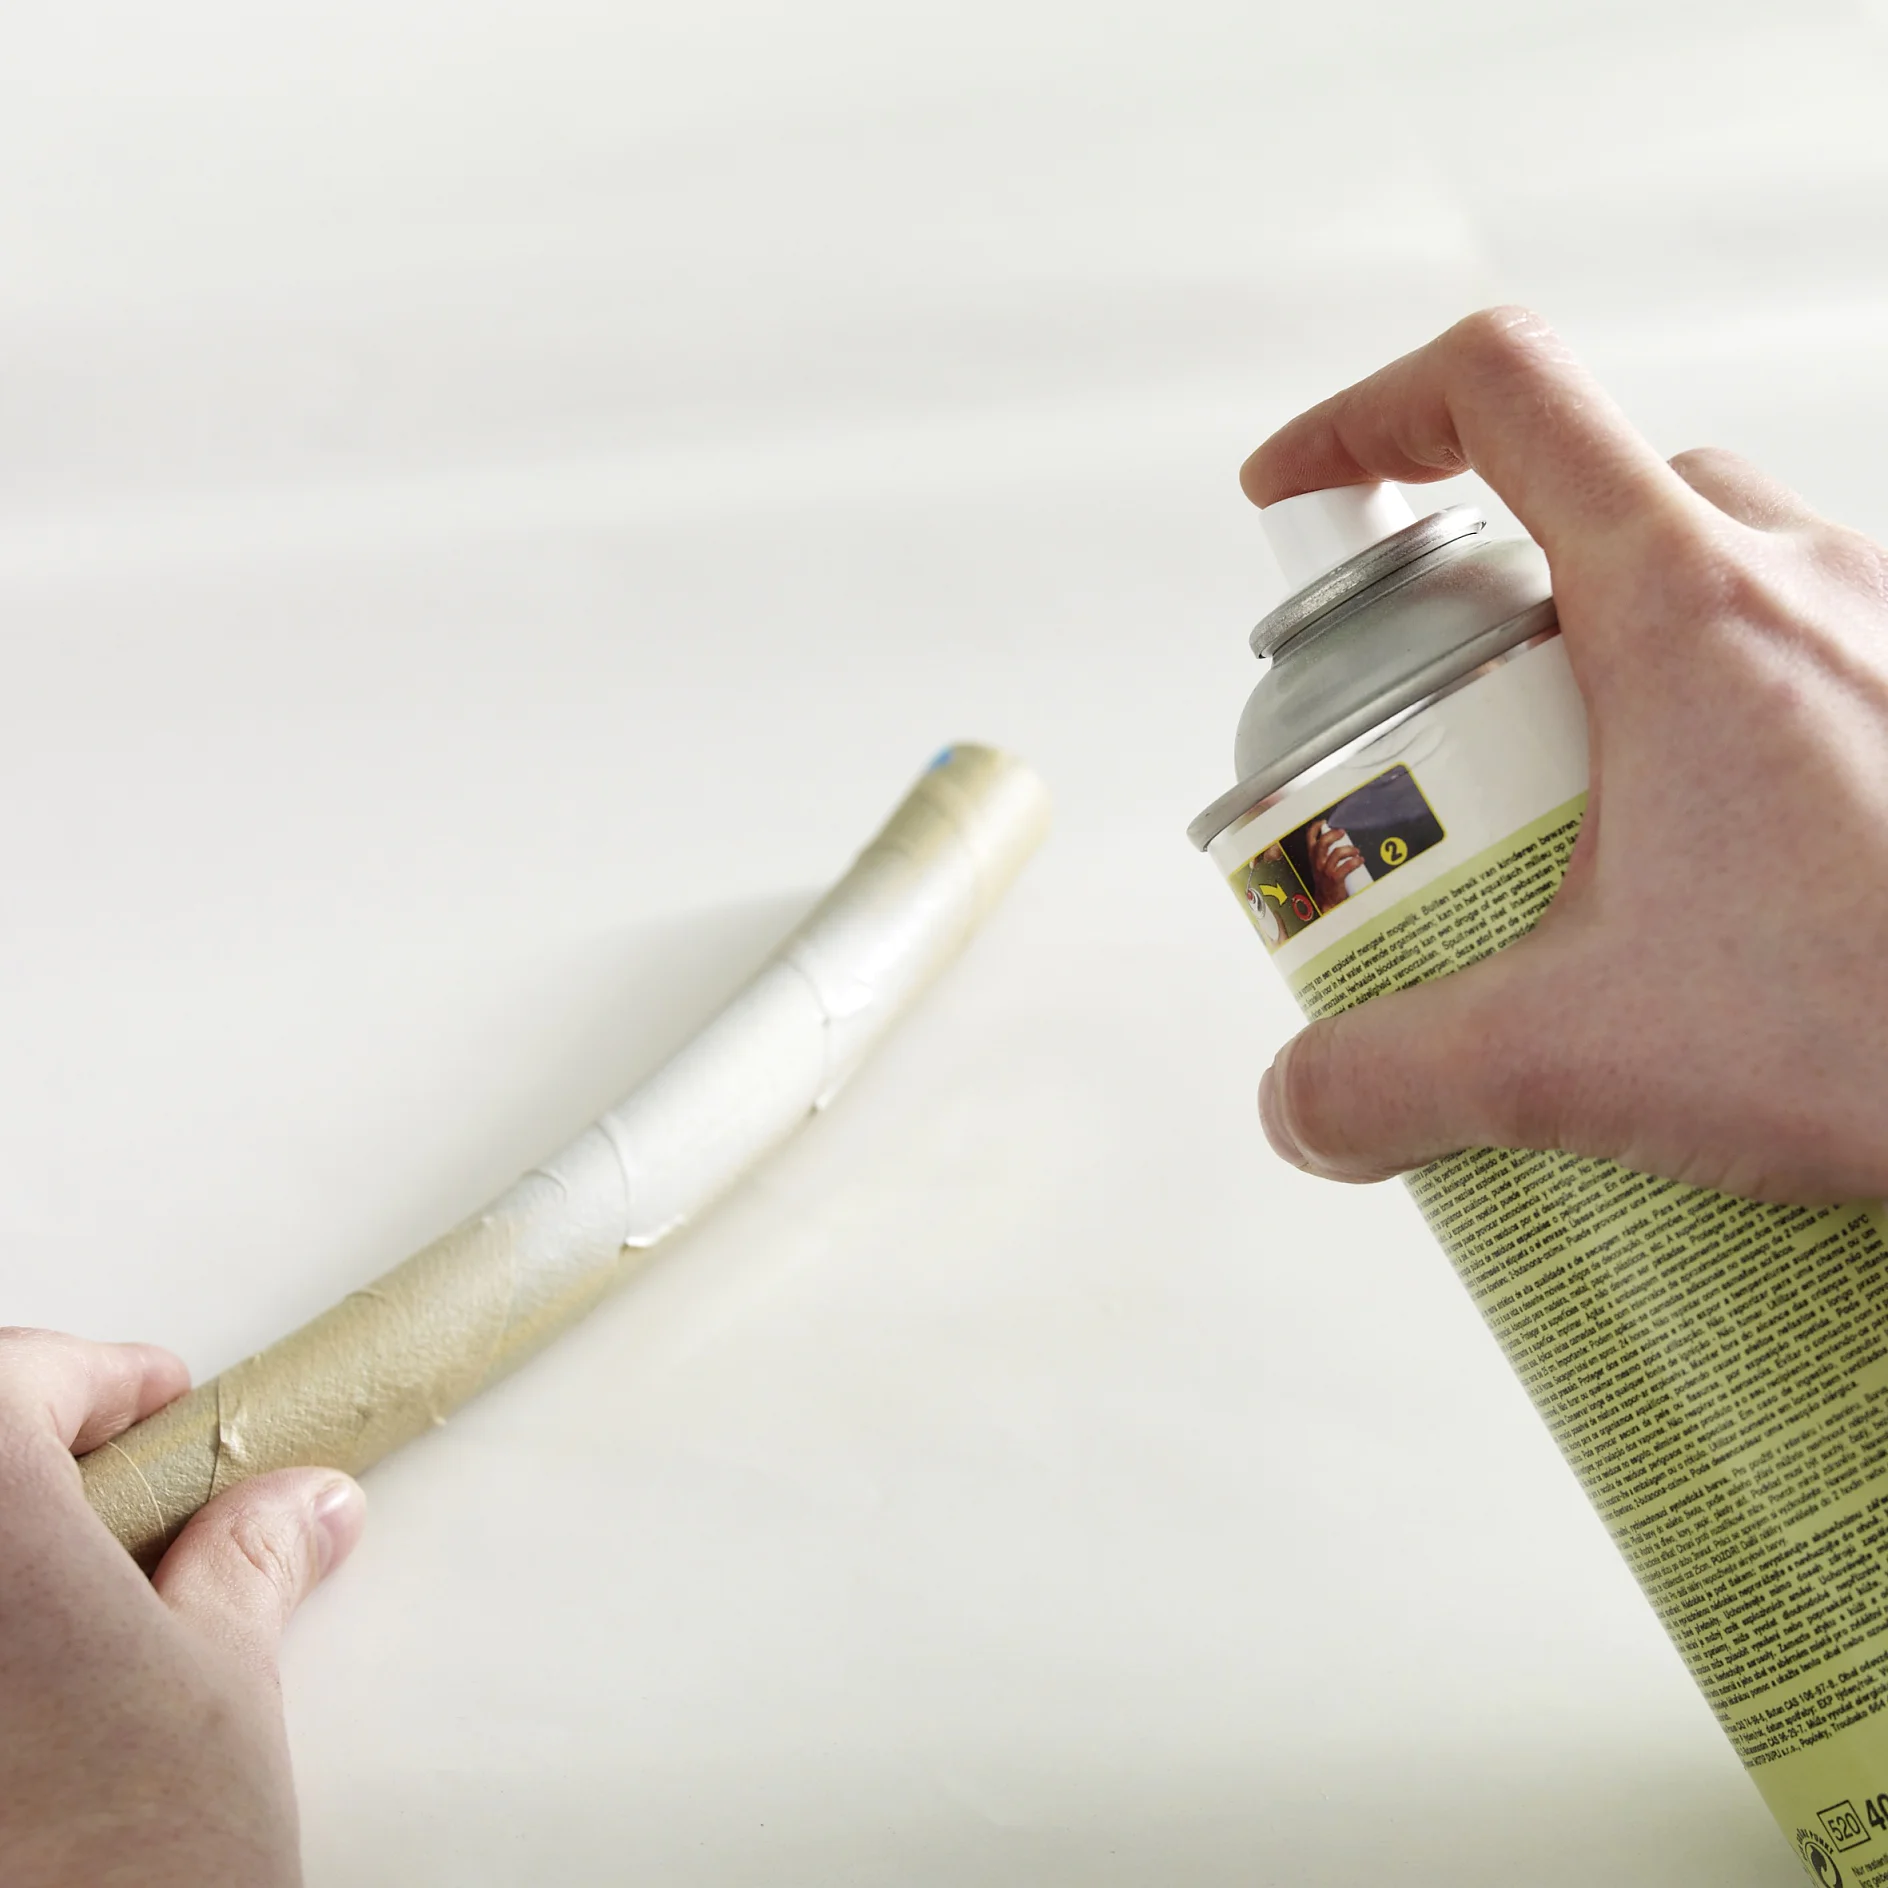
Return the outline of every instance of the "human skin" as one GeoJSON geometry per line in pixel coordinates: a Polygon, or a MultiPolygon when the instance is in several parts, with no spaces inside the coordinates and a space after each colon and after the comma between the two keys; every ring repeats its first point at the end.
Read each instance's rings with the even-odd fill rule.
{"type": "Polygon", "coordinates": [[[1475,469],[1547,552],[1568,657],[1588,707],[1592,788],[1564,885],[1533,933],[1478,965],[1311,1025],[1283,1048],[1260,1084],[1260,1118],[1277,1153],[1308,1172],[1346,1181],[1376,1181],[1471,1145],[1559,1149],[1750,1197],[1810,1204],[1888,1194],[1888,553],[1732,454],[1704,449],[1664,461],[1536,314],[1506,307],[1484,312],[1285,425],[1245,463],[1241,483],[1255,504],[1372,478],[1418,483],[1475,469]]]}
{"type": "Polygon", "coordinates": [[[301,1881],[297,1820],[275,1658],[283,1625],[303,1596],[352,1549],[363,1523],[361,1490],[331,1469],[286,1470],[244,1482],[197,1513],[148,1580],[87,1506],[75,1460],[181,1393],[190,1381],[182,1361],[156,1346],[93,1343],[48,1332],[2,1329],[0,1342],[0,1882],[24,1888],[290,1888],[301,1881]]]}

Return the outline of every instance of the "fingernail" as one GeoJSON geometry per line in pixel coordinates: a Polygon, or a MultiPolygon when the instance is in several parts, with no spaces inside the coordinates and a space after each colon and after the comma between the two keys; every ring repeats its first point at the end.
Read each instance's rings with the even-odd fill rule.
{"type": "Polygon", "coordinates": [[[1258,1096],[1258,1106],[1262,1128],[1275,1153],[1289,1164],[1303,1171],[1311,1171],[1311,1164],[1287,1121],[1283,1100],[1282,1070],[1290,1049],[1289,1043],[1262,1076],[1258,1096]]]}
{"type": "Polygon", "coordinates": [[[323,1578],[349,1554],[359,1538],[364,1520],[364,1497],[357,1483],[343,1477],[328,1484],[315,1496],[312,1512],[316,1538],[318,1574],[323,1578]]]}

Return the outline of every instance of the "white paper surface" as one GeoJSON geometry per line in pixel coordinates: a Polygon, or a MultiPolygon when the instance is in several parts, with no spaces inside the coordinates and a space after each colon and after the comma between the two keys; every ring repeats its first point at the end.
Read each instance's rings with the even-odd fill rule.
{"type": "Polygon", "coordinates": [[[21,14],[0,77],[0,1068],[0,1316],[174,1343],[207,1375],[417,1247],[581,1128],[708,1017],[778,941],[937,744],[975,737],[1024,754],[1057,796],[1058,833],[984,936],[820,1122],[571,1339],[372,1478],[367,1542],[292,1631],[285,1676],[313,1884],[1227,1884],[1785,1888],[1795,1866],[1402,1197],[1320,1189],[1263,1152],[1251,1097],[1291,1010],[1184,823],[1221,788],[1273,575],[1234,469],[1272,423],[1484,301],[1519,295],[1555,314],[1662,447],[1736,446],[1861,527],[1888,531],[1888,152],[1879,133],[1888,39],[1879,8],[1612,7],[1090,9],[1026,0],[916,14],[852,4],[452,8],[408,0],[270,13],[189,1],[21,14]]]}

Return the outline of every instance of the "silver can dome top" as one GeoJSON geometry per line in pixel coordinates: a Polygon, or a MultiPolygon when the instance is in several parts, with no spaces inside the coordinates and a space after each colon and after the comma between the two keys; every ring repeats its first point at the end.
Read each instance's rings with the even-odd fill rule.
{"type": "Polygon", "coordinates": [[[1546,559],[1529,538],[1488,541],[1480,512],[1455,506],[1416,520],[1394,487],[1374,486],[1303,495],[1261,511],[1280,564],[1299,588],[1254,628],[1251,647],[1269,663],[1241,718],[1234,755],[1238,783],[1191,823],[1188,837],[1202,850],[1227,827],[1324,759],[1469,676],[1484,663],[1557,626],[1546,559]]]}

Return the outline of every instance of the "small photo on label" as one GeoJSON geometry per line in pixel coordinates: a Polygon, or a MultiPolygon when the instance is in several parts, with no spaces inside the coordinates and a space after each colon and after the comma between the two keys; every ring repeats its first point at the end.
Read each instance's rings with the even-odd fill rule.
{"type": "Polygon", "coordinates": [[[1268,950],[1277,950],[1328,911],[1362,892],[1441,840],[1445,832],[1406,766],[1398,765],[1366,782],[1252,857],[1231,879],[1268,950]]]}
{"type": "Polygon", "coordinates": [[[1321,915],[1304,882],[1278,842],[1253,857],[1233,878],[1234,889],[1241,893],[1248,915],[1269,950],[1276,950],[1321,915]]]}

